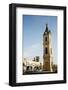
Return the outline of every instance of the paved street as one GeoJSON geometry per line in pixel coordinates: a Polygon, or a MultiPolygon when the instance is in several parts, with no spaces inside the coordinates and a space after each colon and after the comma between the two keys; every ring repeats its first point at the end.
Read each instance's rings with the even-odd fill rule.
{"type": "Polygon", "coordinates": [[[30,72],[25,72],[24,75],[28,75],[35,74],[53,74],[58,72],[46,72],[46,71],[34,72],[28,71],[30,72]]]}

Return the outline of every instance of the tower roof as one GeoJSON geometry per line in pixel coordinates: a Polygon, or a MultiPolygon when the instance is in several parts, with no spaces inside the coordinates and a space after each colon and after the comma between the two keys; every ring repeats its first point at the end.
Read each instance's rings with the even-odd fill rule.
{"type": "Polygon", "coordinates": [[[44,34],[43,34],[44,36],[46,32],[47,34],[49,32],[48,28],[48,24],[46,24],[46,28],[44,34]]]}

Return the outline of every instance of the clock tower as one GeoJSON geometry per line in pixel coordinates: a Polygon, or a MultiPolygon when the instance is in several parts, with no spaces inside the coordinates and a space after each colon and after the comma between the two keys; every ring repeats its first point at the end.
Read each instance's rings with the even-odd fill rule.
{"type": "Polygon", "coordinates": [[[52,59],[53,61],[52,50],[51,38],[52,36],[51,32],[48,28],[48,25],[46,23],[46,28],[44,33],[43,34],[43,71],[52,72],[52,70],[53,72],[52,67],[53,62],[52,59]]]}

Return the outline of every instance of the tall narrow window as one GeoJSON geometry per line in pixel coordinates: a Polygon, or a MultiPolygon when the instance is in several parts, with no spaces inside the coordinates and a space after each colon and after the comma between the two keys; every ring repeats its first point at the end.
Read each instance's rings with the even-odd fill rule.
{"type": "Polygon", "coordinates": [[[45,37],[45,41],[47,41],[47,37],[45,37]]]}
{"type": "Polygon", "coordinates": [[[47,48],[45,48],[45,52],[47,55],[48,51],[47,48]]]}

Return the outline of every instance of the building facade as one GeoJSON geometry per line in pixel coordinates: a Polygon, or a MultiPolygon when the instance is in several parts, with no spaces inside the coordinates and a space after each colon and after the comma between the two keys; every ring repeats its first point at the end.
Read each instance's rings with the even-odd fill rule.
{"type": "Polygon", "coordinates": [[[35,56],[33,60],[28,60],[28,58],[25,58],[23,61],[23,73],[30,72],[35,72],[43,70],[42,69],[42,64],[39,60],[39,57],[37,55],[36,58],[35,56]]]}
{"type": "Polygon", "coordinates": [[[47,24],[46,23],[46,28],[44,33],[43,34],[43,71],[52,72],[53,71],[52,68],[53,62],[52,49],[52,44],[51,40],[52,36],[51,31],[49,29],[47,24]]]}

